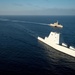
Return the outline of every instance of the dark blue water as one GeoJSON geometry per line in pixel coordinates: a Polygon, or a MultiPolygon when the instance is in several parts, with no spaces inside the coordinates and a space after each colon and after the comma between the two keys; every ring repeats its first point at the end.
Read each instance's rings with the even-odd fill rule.
{"type": "Polygon", "coordinates": [[[57,51],[54,49],[37,40],[37,36],[44,37],[49,35],[49,34],[52,30],[53,29],[46,24],[57,22],[55,21],[57,21],[61,23],[64,27],[61,31],[62,34],[64,39],[67,44],[75,46],[75,16],[0,16],[0,75],[32,75],[67,75],[75,75],[75,58],[72,57],[57,51]],[[42,23],[44,24],[41,24],[42,23]]]}

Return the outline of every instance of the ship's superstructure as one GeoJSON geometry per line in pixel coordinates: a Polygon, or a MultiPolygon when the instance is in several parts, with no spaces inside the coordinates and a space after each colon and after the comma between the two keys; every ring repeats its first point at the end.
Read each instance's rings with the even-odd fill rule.
{"type": "MultiPolygon", "coordinates": [[[[69,46],[66,44],[64,42],[61,36],[61,34],[62,33],[58,32],[54,31],[56,32],[51,32],[48,37],[45,37],[44,39],[40,37],[38,37],[38,41],[39,40],[43,42],[57,50],[72,56],[75,57],[75,48],[71,46],[69,46]]],[[[54,27],[57,28],[55,27],[59,28],[63,28],[63,26],[58,24],[58,22],[57,22],[53,24],[50,24],[50,26],[54,27]]]]}
{"type": "Polygon", "coordinates": [[[58,24],[58,20],[56,23],[52,24],[49,25],[53,27],[63,28],[64,27],[60,24],[58,24]]]}

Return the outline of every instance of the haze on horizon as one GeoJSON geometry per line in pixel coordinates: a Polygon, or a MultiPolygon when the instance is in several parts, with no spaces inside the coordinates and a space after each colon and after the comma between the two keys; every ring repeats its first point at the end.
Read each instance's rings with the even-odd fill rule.
{"type": "Polygon", "coordinates": [[[75,0],[0,0],[0,15],[75,15],[75,0]]]}

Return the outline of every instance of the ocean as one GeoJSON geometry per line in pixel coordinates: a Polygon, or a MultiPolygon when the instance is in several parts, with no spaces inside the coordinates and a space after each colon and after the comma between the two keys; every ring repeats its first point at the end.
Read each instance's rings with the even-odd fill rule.
{"type": "Polygon", "coordinates": [[[47,24],[53,23],[57,21],[62,24],[64,28],[60,30],[62,34],[64,41],[69,45],[71,45],[75,47],[75,16],[0,16],[0,75],[75,75],[75,58],[74,58],[70,56],[60,52],[45,44],[39,41],[37,38],[39,36],[43,38],[46,36],[48,36],[51,31],[54,30],[47,24]]]}

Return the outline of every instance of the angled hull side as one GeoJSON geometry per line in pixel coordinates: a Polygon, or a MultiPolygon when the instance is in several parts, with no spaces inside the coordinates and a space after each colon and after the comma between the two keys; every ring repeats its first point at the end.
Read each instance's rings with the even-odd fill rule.
{"type": "Polygon", "coordinates": [[[45,39],[43,39],[40,37],[38,37],[38,41],[39,40],[50,46],[59,51],[69,55],[75,57],[75,50],[70,49],[66,47],[56,44],[52,43],[45,39]]]}

